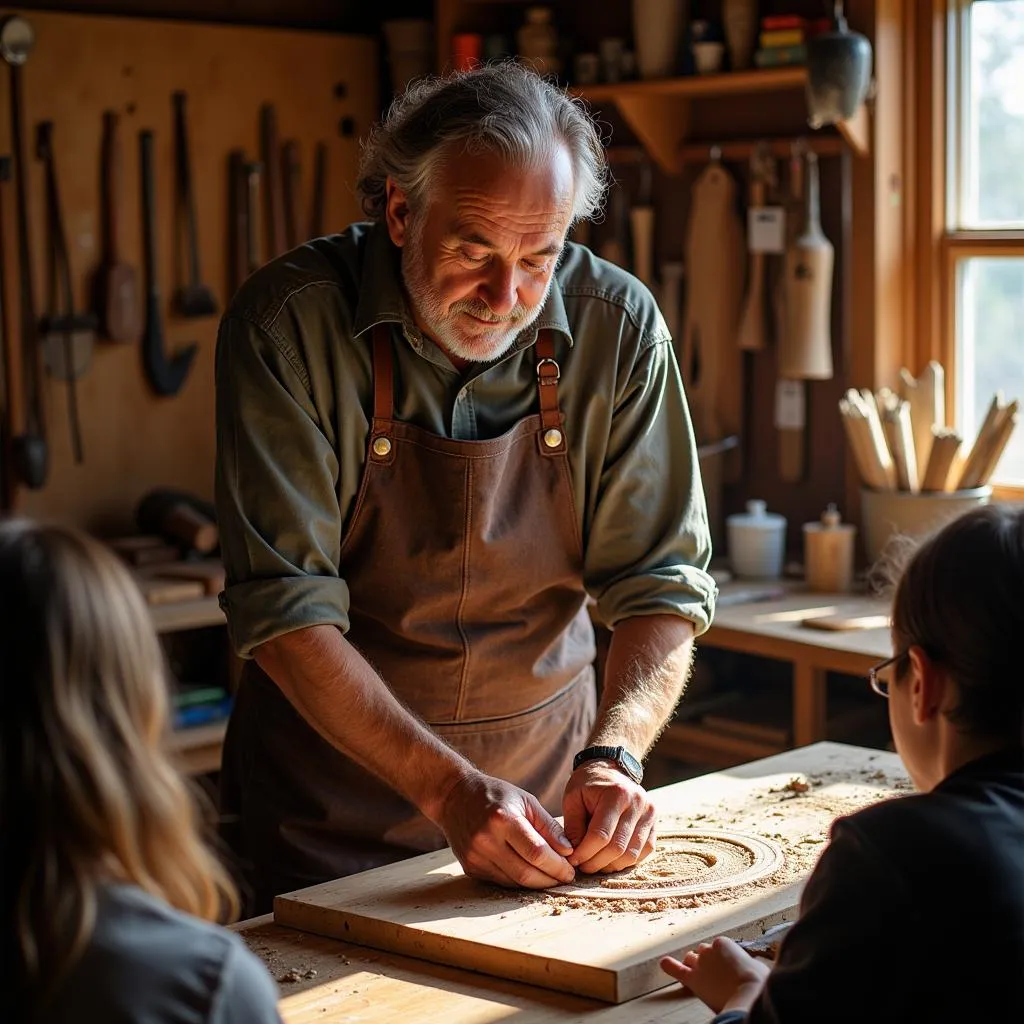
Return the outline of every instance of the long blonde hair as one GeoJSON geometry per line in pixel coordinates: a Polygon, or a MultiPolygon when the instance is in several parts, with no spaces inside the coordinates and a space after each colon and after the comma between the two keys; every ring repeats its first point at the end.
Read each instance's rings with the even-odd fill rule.
{"type": "Polygon", "coordinates": [[[192,792],[168,757],[169,705],[163,655],[146,606],[128,571],[104,545],[73,529],[11,519],[0,524],[0,816],[6,961],[14,964],[20,999],[27,1009],[38,1004],[80,956],[95,928],[98,888],[108,882],[130,882],[182,910],[211,920],[237,915],[237,895],[226,872],[200,835],[201,819],[192,792]]]}

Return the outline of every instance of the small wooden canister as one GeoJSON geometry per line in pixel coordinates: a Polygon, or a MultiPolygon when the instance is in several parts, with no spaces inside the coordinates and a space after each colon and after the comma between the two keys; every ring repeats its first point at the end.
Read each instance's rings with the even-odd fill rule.
{"type": "Polygon", "coordinates": [[[855,525],[842,523],[840,514],[834,504],[830,504],[822,514],[820,521],[805,523],[803,527],[805,574],[806,583],[811,592],[842,593],[851,591],[853,580],[854,546],[856,531],[855,525]]]}

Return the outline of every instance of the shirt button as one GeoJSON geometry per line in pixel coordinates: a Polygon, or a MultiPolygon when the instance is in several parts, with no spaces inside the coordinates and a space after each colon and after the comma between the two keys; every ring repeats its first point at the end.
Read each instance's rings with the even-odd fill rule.
{"type": "Polygon", "coordinates": [[[560,430],[556,429],[549,429],[544,433],[543,438],[545,445],[551,448],[557,448],[562,442],[562,434],[560,430]]]}
{"type": "Polygon", "coordinates": [[[390,453],[392,446],[390,439],[384,436],[378,436],[373,442],[372,448],[376,455],[382,457],[386,456],[390,453]]]}

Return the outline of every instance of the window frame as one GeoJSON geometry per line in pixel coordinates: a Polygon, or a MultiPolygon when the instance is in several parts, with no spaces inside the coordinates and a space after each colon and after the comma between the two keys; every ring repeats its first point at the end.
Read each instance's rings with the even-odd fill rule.
{"type": "MultiPolygon", "coordinates": [[[[929,322],[926,307],[938,305],[938,346],[927,341],[917,347],[917,357],[936,358],[946,369],[946,408],[956,410],[955,391],[957,369],[957,285],[962,261],[977,257],[1024,257],[1024,226],[1003,229],[959,227],[962,190],[958,176],[964,173],[957,102],[964,94],[969,71],[967,26],[972,0],[933,0],[931,18],[923,18],[918,42],[919,72],[917,82],[919,101],[918,117],[927,130],[916,131],[918,165],[932,172],[922,181],[926,188],[930,181],[933,192],[929,219],[926,203],[920,230],[930,236],[922,242],[919,238],[918,253],[923,265],[917,299],[919,325],[929,322]],[[937,296],[928,271],[937,264],[938,274],[937,296]],[[955,163],[958,174],[946,173],[955,163]]],[[[994,499],[1024,501],[1024,485],[993,484],[994,499]]]]}

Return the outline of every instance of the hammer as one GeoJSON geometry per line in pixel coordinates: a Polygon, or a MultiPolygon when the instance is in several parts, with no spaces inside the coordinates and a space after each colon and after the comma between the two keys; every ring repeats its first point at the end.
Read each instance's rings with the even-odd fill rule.
{"type": "Polygon", "coordinates": [[[136,523],[142,533],[160,535],[172,543],[179,544],[203,554],[211,554],[219,545],[219,534],[213,506],[188,493],[164,488],[149,491],[138,504],[135,515],[136,523]]]}

